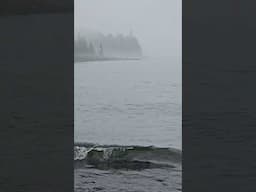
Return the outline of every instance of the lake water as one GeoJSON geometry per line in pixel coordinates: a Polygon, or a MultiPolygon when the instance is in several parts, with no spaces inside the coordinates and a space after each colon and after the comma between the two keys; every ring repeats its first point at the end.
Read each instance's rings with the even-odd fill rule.
{"type": "Polygon", "coordinates": [[[76,192],[94,191],[111,192],[147,192],[151,191],[168,192],[178,192],[182,190],[181,181],[182,170],[181,161],[181,103],[182,99],[181,94],[181,62],[174,59],[168,58],[146,58],[141,60],[127,61],[108,61],[75,63],[75,137],[74,158],[75,162],[74,167],[75,186],[74,187],[76,192]]]}
{"type": "Polygon", "coordinates": [[[171,147],[181,149],[181,123],[182,107],[181,103],[182,99],[181,90],[182,85],[181,76],[181,61],[171,58],[146,58],[141,60],[125,61],[116,61],[84,62],[75,64],[75,142],[86,142],[107,145],[117,144],[118,145],[134,145],[164,147],[171,147]]]}

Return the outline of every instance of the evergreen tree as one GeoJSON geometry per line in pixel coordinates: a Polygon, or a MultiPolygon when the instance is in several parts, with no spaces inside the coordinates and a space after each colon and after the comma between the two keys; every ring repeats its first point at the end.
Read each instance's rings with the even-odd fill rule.
{"type": "Polygon", "coordinates": [[[91,56],[95,56],[96,54],[95,49],[92,43],[90,41],[89,48],[89,55],[91,56]]]}
{"type": "Polygon", "coordinates": [[[99,56],[102,57],[104,56],[103,48],[102,43],[100,43],[99,56]]]}

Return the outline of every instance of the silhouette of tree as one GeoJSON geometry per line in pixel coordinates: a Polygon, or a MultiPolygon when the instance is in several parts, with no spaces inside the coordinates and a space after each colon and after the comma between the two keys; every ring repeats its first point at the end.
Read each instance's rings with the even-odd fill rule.
{"type": "Polygon", "coordinates": [[[95,56],[96,55],[95,52],[96,54],[95,50],[95,49],[92,43],[90,41],[89,48],[89,53],[91,56],[95,56]]]}
{"type": "Polygon", "coordinates": [[[75,54],[80,54],[86,56],[91,56],[96,57],[94,56],[104,57],[102,56],[111,57],[140,57],[142,54],[142,50],[140,45],[136,37],[131,33],[126,36],[122,34],[114,35],[110,34],[106,35],[100,34],[96,38],[86,39],[82,37],[79,36],[75,41],[75,54]],[[103,49],[104,46],[104,51],[103,49]]]}
{"type": "Polygon", "coordinates": [[[104,55],[104,53],[102,43],[100,43],[100,45],[99,56],[103,57],[104,55]]]}

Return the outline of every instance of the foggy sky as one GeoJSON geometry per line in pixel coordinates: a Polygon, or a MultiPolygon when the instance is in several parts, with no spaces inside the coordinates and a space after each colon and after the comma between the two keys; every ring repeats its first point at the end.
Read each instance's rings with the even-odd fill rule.
{"type": "Polygon", "coordinates": [[[181,56],[181,26],[182,4],[181,0],[75,0],[75,33],[87,30],[97,31],[106,34],[110,33],[115,34],[121,33],[125,34],[129,34],[130,30],[137,37],[142,47],[144,56],[181,56]]]}

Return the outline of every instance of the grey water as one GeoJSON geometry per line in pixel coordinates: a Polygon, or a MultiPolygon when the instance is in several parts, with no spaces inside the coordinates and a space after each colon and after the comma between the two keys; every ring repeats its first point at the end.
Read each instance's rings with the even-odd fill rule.
{"type": "MultiPolygon", "coordinates": [[[[99,61],[75,63],[75,91],[74,95],[75,99],[75,143],[91,143],[98,146],[103,146],[107,148],[114,145],[121,146],[154,146],[150,153],[154,153],[158,156],[162,154],[163,149],[176,149],[181,152],[182,146],[181,137],[182,133],[181,128],[182,99],[181,90],[182,86],[181,75],[181,61],[177,58],[164,57],[160,58],[144,58],[140,60],[104,61],[99,61]]],[[[173,162],[173,166],[160,166],[153,168],[145,167],[146,163],[138,165],[137,161],[131,165],[120,168],[112,167],[107,164],[109,168],[102,168],[85,165],[84,168],[79,160],[81,166],[75,167],[75,191],[104,191],[108,192],[121,191],[141,191],[145,192],[150,191],[181,191],[181,162],[173,162]],[[144,168],[138,170],[138,166],[144,168]]],[[[145,154],[149,152],[145,149],[145,154]]],[[[124,161],[122,163],[118,165],[124,165],[124,161]]],[[[151,154],[150,158],[155,155],[151,154]]]]}
{"type": "Polygon", "coordinates": [[[181,64],[177,59],[167,58],[146,58],[141,60],[126,61],[84,62],[75,64],[75,142],[84,142],[104,144],[135,145],[165,147],[171,147],[181,149],[181,68],[181,64]]]}

